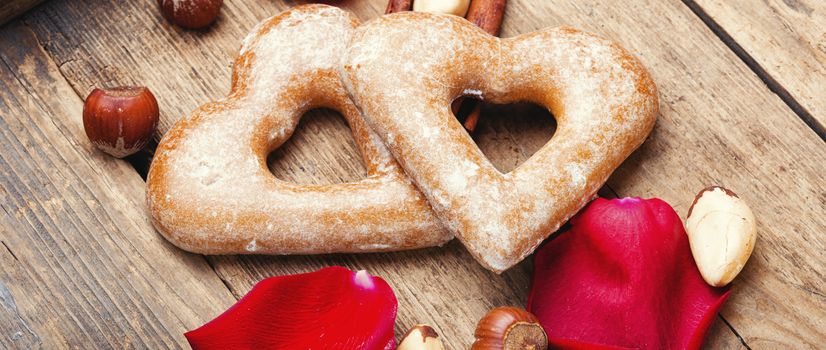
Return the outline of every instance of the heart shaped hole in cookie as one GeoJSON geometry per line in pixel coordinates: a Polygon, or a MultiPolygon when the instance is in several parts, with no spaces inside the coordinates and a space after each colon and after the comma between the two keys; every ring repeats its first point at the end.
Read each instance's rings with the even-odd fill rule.
{"type": "Polygon", "coordinates": [[[520,165],[529,158],[552,138],[557,126],[555,118],[547,109],[537,104],[526,102],[522,102],[503,104],[497,104],[485,101],[476,96],[467,95],[460,97],[457,101],[461,100],[461,105],[455,102],[453,108],[454,114],[470,133],[477,146],[491,163],[502,173],[508,173],[520,165]],[[477,117],[473,114],[478,107],[479,111],[477,117]]]}
{"type": "Polygon", "coordinates": [[[368,175],[354,140],[351,129],[341,113],[332,109],[318,108],[306,112],[302,117],[292,136],[282,145],[268,155],[267,162],[270,172],[279,179],[301,184],[330,184],[352,182],[363,179],[368,175]]]}

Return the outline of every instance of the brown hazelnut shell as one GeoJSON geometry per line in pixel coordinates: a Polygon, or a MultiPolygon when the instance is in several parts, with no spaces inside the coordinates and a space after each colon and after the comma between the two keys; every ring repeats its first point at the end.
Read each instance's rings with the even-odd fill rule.
{"type": "Polygon", "coordinates": [[[85,132],[92,143],[103,151],[117,158],[122,158],[138,152],[148,144],[156,129],[159,118],[159,107],[153,94],[146,87],[118,87],[109,89],[94,89],[86,99],[83,109],[83,121],[85,132]]]}
{"type": "Polygon", "coordinates": [[[471,350],[521,350],[525,349],[538,350],[548,349],[548,340],[547,335],[536,316],[523,309],[514,307],[500,307],[492,310],[479,321],[475,333],[476,340],[471,347],[471,350]]]}
{"type": "Polygon", "coordinates": [[[170,22],[187,29],[201,29],[210,25],[218,16],[224,0],[158,0],[158,4],[164,17],[170,22]]]}

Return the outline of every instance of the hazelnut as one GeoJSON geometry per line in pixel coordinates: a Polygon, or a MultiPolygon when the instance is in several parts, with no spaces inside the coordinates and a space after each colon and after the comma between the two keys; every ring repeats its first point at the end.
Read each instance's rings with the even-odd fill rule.
{"type": "Polygon", "coordinates": [[[94,89],[86,99],[83,109],[83,120],[85,132],[93,144],[103,151],[115,157],[122,158],[137,152],[147,145],[156,129],[159,118],[159,110],[157,102],[152,93],[146,87],[119,87],[110,89],[94,89]]]}
{"type": "Polygon", "coordinates": [[[396,350],[444,350],[444,347],[435,330],[428,325],[420,324],[411,328],[403,337],[396,350]]]}
{"type": "Polygon", "coordinates": [[[733,192],[722,187],[714,186],[702,190],[696,197],[688,212],[685,225],[693,257],[704,280],[710,285],[716,287],[724,286],[731,282],[742,269],[753,251],[756,239],[756,221],[754,215],[748,205],[733,192]]]}
{"type": "Polygon", "coordinates": [[[187,29],[200,29],[206,27],[212,23],[217,17],[223,4],[223,0],[157,0],[163,16],[170,22],[187,29]]]}
{"type": "Polygon", "coordinates": [[[413,2],[413,11],[418,12],[423,12],[447,14],[455,15],[461,17],[465,16],[469,8],[470,0],[417,0],[413,2]]]}
{"type": "Polygon", "coordinates": [[[514,307],[500,307],[492,310],[479,321],[475,333],[476,339],[470,350],[490,350],[494,349],[509,350],[543,350],[548,348],[548,340],[547,335],[536,316],[523,309],[514,307]]]}

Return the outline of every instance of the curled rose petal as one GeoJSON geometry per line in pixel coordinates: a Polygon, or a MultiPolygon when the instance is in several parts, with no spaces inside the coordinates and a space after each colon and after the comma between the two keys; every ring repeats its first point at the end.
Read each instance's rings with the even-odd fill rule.
{"type": "Polygon", "coordinates": [[[728,290],[711,287],[704,282],[693,259],[682,223],[670,205],[659,199],[626,198],[613,200],[597,199],[570,222],[570,229],[545,245],[536,254],[532,285],[527,308],[539,318],[553,345],[577,349],[591,348],[686,349],[698,349],[719,308],[728,296],[728,290]]]}
{"type": "Polygon", "coordinates": [[[329,267],[311,273],[267,278],[260,282],[246,295],[220,316],[197,329],[185,334],[193,349],[391,349],[395,346],[393,329],[397,310],[397,300],[390,286],[381,278],[369,275],[364,271],[354,272],[342,267],[329,267]]]}

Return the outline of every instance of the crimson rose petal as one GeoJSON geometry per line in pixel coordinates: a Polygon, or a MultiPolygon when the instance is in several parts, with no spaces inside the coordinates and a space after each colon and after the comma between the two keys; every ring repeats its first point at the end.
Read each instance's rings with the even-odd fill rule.
{"type": "Polygon", "coordinates": [[[381,278],[369,275],[364,271],[354,272],[342,267],[329,267],[311,273],[267,278],[260,282],[246,295],[220,316],[197,329],[185,334],[193,349],[391,349],[395,346],[393,329],[397,310],[397,300],[390,286],[381,278]]]}
{"type": "Polygon", "coordinates": [[[659,199],[624,198],[611,200],[597,199],[571,221],[569,231],[562,233],[539,250],[535,258],[533,279],[527,308],[538,317],[549,336],[551,344],[572,348],[699,349],[718,310],[729,294],[728,289],[712,288],[704,282],[693,259],[683,224],[671,206],[659,199]]]}

